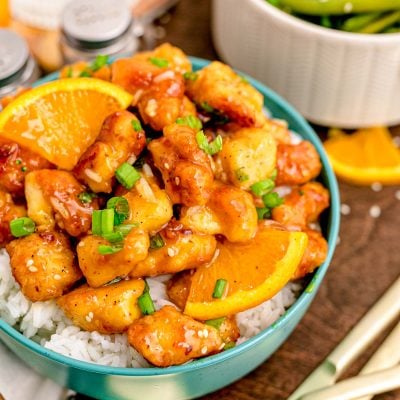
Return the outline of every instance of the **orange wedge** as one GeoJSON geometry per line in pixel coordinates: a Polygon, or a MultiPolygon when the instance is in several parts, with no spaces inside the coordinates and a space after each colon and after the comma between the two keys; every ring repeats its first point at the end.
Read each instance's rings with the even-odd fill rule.
{"type": "Polygon", "coordinates": [[[377,128],[362,129],[350,135],[342,134],[336,135],[325,142],[324,145],[335,172],[341,178],[351,183],[363,185],[369,185],[375,182],[379,182],[385,184],[400,184],[400,151],[394,144],[388,130],[383,127],[375,127],[377,128]]]}
{"type": "Polygon", "coordinates": [[[203,266],[197,269],[192,278],[188,299],[184,310],[185,314],[189,315],[197,319],[206,320],[234,314],[260,304],[272,297],[283,288],[293,275],[302,258],[307,245],[308,239],[306,233],[298,232],[282,231],[260,226],[260,230],[252,241],[242,244],[225,242],[219,243],[217,248],[218,254],[210,265],[203,266]],[[216,299],[212,296],[217,279],[225,279],[227,283],[223,297],[216,299]]]}
{"type": "Polygon", "coordinates": [[[75,165],[85,150],[95,141],[105,117],[114,112],[128,107],[132,100],[132,96],[116,85],[101,80],[90,78],[70,78],[72,79],[59,80],[37,87],[21,95],[13,101],[0,112],[0,136],[13,140],[39,154],[62,169],[71,170],[75,165]]]}

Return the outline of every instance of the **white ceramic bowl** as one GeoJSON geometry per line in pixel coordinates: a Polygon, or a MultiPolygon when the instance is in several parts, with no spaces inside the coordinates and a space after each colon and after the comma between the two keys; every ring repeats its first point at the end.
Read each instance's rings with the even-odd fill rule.
{"type": "Polygon", "coordinates": [[[309,23],[280,11],[263,0],[213,0],[213,19],[212,24],[214,44],[221,58],[234,67],[248,73],[266,84],[287,99],[309,120],[322,125],[349,128],[379,125],[394,125],[400,123],[400,33],[371,35],[349,33],[325,28],[309,23]]]}

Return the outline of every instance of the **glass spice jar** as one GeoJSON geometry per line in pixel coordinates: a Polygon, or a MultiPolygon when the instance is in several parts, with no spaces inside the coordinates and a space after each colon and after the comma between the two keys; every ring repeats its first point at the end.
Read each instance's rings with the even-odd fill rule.
{"type": "Polygon", "coordinates": [[[26,42],[16,33],[8,29],[0,29],[0,98],[12,94],[17,91],[18,88],[29,86],[39,78],[39,70],[36,63],[30,54],[26,42]]]}
{"type": "Polygon", "coordinates": [[[93,59],[99,54],[112,56],[118,54],[132,54],[138,49],[138,39],[133,32],[133,23],[132,14],[126,2],[122,1],[108,0],[76,0],[69,2],[65,7],[61,19],[61,28],[62,32],[61,45],[66,64],[82,60],[88,61],[93,59]]]}

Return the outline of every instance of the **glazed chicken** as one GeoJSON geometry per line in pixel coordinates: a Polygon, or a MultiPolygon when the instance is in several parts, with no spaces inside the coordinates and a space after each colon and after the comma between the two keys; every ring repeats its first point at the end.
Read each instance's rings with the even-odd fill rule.
{"type": "Polygon", "coordinates": [[[6,246],[7,251],[10,256],[10,261],[14,277],[19,284],[24,295],[32,301],[43,301],[59,297],[70,289],[82,276],[82,274],[77,264],[75,256],[68,239],[64,234],[54,231],[44,231],[46,232],[36,233],[13,241],[6,246]]]}
{"type": "Polygon", "coordinates": [[[219,352],[225,346],[219,334],[217,329],[197,321],[181,313],[172,306],[165,306],[161,309],[153,314],[140,319],[134,322],[128,329],[128,339],[130,344],[145,357],[148,361],[157,366],[162,367],[181,364],[190,360],[219,352]]]}
{"type": "Polygon", "coordinates": [[[136,157],[141,153],[146,143],[146,139],[145,134],[138,119],[131,113],[127,111],[119,111],[107,117],[95,142],[82,156],[73,171],[75,175],[80,181],[89,186],[92,191],[96,193],[100,192],[111,193],[115,179],[115,170],[123,163],[129,160],[135,161],[136,157]]]}

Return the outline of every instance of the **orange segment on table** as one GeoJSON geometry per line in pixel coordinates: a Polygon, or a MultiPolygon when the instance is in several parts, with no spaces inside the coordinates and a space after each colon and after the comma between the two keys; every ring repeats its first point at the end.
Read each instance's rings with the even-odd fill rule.
{"type": "Polygon", "coordinates": [[[0,114],[0,135],[29,148],[63,169],[71,170],[75,165],[85,150],[95,141],[105,117],[114,112],[128,107],[132,101],[132,96],[117,86],[107,82],[91,78],[72,78],[74,79],[58,80],[38,87],[26,92],[10,103],[0,114]]]}
{"type": "Polygon", "coordinates": [[[251,241],[243,244],[225,242],[218,245],[217,255],[212,263],[198,268],[193,276],[189,294],[185,309],[185,313],[195,318],[206,320],[234,314],[262,303],[272,297],[283,288],[293,275],[301,260],[307,245],[307,235],[302,232],[283,231],[270,228],[261,227],[255,238],[251,241]],[[215,284],[218,279],[225,279],[227,283],[225,293],[219,300],[212,297],[215,284]]]}

